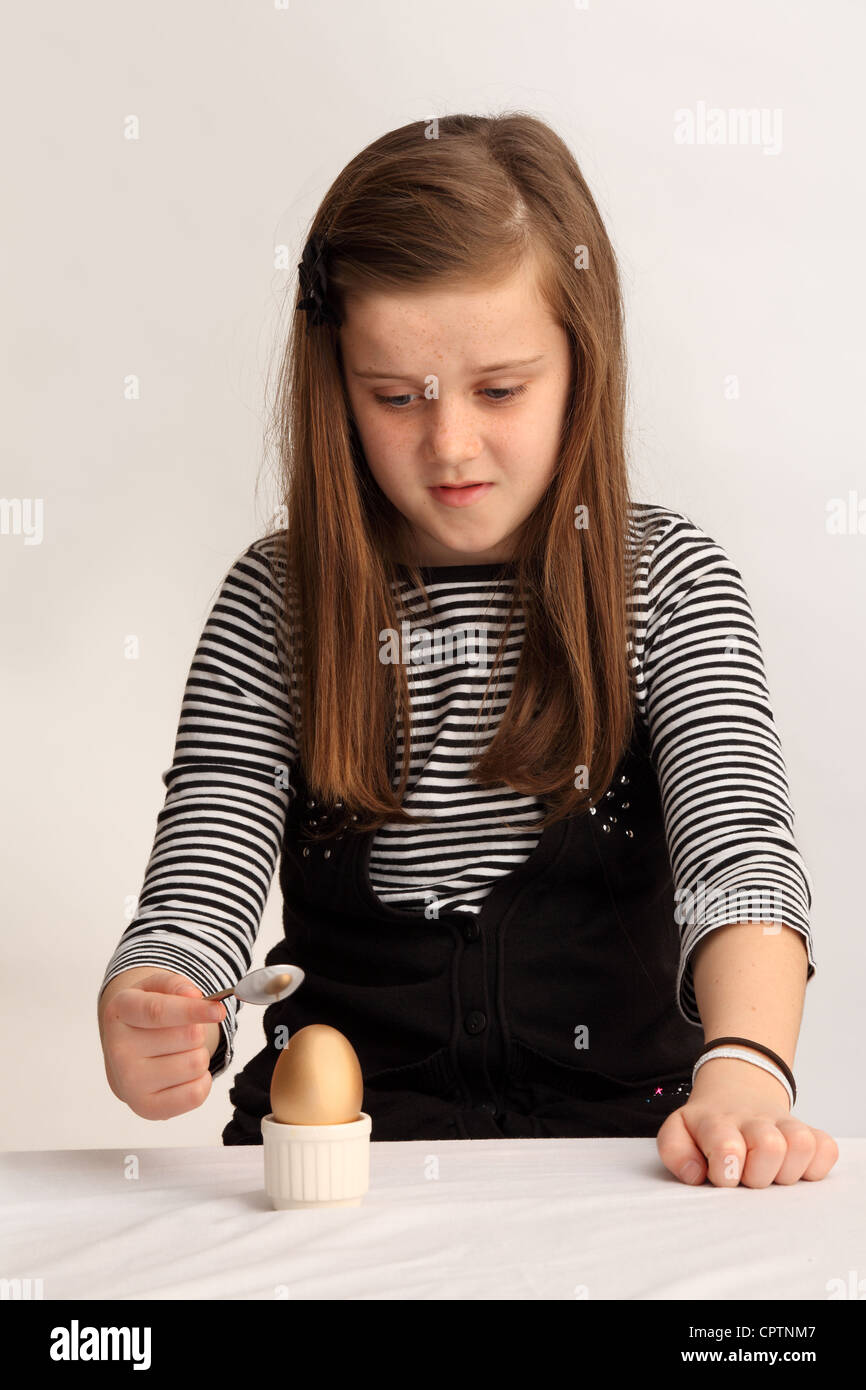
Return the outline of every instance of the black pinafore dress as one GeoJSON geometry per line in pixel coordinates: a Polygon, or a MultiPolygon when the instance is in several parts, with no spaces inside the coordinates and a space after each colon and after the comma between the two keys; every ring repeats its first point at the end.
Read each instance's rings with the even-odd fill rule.
{"type": "Polygon", "coordinates": [[[327,1023],[345,1033],[359,1056],[365,1084],[363,1109],[371,1116],[373,1141],[521,1137],[655,1136],[663,1118],[688,1100],[692,1068],[703,1047],[703,1029],[682,1017],[675,999],[680,940],[658,782],[649,754],[646,725],[637,715],[632,740],[595,812],[569,816],[544,830],[526,861],[495,881],[479,912],[393,908],[376,897],[367,870],[374,831],[317,842],[309,839],[313,820],[323,824],[299,766],[294,767],[280,863],[284,936],[265,958],[268,965],[296,963],[305,970],[305,982],[292,996],[267,1008],[263,1017],[266,1045],[235,1077],[229,1095],[235,1112],[222,1134],[223,1144],[261,1144],[261,1118],[270,1112],[269,1085],[277,1056],[274,1032],[283,1024],[290,1035],[310,1023],[327,1023]]]}

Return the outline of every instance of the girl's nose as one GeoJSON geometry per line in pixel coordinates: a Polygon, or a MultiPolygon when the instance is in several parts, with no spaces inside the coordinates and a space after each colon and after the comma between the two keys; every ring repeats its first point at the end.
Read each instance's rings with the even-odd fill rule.
{"type": "Polygon", "coordinates": [[[480,453],[481,445],[478,435],[477,424],[472,415],[471,409],[454,400],[444,401],[440,398],[429,413],[427,426],[429,454],[440,463],[453,464],[472,460],[480,453]]]}

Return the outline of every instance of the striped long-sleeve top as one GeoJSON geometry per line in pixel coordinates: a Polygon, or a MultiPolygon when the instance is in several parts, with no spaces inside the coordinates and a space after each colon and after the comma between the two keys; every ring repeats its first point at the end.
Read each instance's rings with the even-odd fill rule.
{"type": "MultiPolygon", "coordinates": [[[[803,934],[811,979],[815,969],[810,921],[812,881],[795,841],[786,770],[771,708],[759,639],[742,578],[722,547],[686,516],[658,505],[632,503],[628,534],[637,558],[630,601],[635,619],[630,655],[636,679],[637,716],[646,722],[662,805],[681,943],[676,1002],[685,1019],[699,1024],[690,957],[699,940],[720,925],[743,920],[782,922],[803,934]]],[[[279,644],[290,640],[284,609],[279,539],[269,535],[252,543],[229,568],[201,633],[187,678],[172,763],[162,775],[166,793],[136,910],[108,964],[99,991],[120,971],[144,965],[177,970],[208,994],[229,987],[247,971],[280,850],[291,785],[274,771],[289,769],[298,756],[279,644]]],[[[371,887],[381,900],[410,912],[429,906],[477,913],[496,879],[526,859],[540,835],[530,824],[542,814],[542,802],[507,787],[483,791],[469,777],[479,747],[476,721],[507,613],[512,582],[496,565],[423,568],[437,628],[472,632],[475,638],[407,667],[411,708],[411,760],[405,807],[429,823],[381,826],[374,837],[369,862],[371,887]]],[[[524,632],[517,606],[485,735],[492,737],[511,690],[524,632]]],[[[210,1062],[217,1076],[231,1063],[239,1002],[228,998],[220,1045],[210,1062]]],[[[403,597],[420,610],[419,595],[401,575],[403,597]]]]}

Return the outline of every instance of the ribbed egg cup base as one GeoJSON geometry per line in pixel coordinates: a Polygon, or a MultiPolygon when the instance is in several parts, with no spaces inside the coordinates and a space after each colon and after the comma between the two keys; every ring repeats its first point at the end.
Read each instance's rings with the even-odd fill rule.
{"type": "Polygon", "coordinates": [[[265,1189],[274,1209],[281,1210],[308,1207],[358,1206],[369,1187],[369,1166],[372,1119],[362,1111],[357,1120],[338,1125],[294,1125],[279,1123],[271,1113],[262,1119],[265,1189]]]}

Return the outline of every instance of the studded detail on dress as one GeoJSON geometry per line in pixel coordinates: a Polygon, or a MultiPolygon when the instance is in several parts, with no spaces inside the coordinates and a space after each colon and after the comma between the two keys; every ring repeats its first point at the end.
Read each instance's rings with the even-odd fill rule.
{"type": "MultiPolygon", "coordinates": [[[[346,812],[343,800],[336,800],[331,807],[316,798],[309,797],[304,800],[304,808],[299,817],[299,824],[302,832],[308,832],[311,837],[311,843],[303,846],[302,853],[305,858],[320,857],[328,861],[332,856],[334,843],[343,839],[345,834],[344,828],[338,834],[317,838],[328,831],[346,824],[346,812]]],[[[359,817],[355,813],[350,819],[357,821],[359,817]]]]}
{"type": "Polygon", "coordinates": [[[670,1086],[665,1087],[661,1085],[655,1086],[650,1095],[645,1097],[645,1103],[651,1103],[658,1098],[673,1095],[681,1098],[681,1103],[685,1105],[691,1093],[691,1085],[687,1083],[680,1083],[674,1086],[670,1086]]]}
{"type": "Polygon", "coordinates": [[[616,789],[612,788],[606,791],[596,807],[590,807],[590,815],[596,815],[600,810],[604,818],[599,822],[601,831],[606,835],[620,834],[627,840],[634,840],[634,832],[628,823],[628,817],[621,817],[613,812],[627,812],[630,807],[629,799],[621,799],[625,788],[629,786],[630,780],[627,774],[621,774],[617,780],[616,789]]]}

